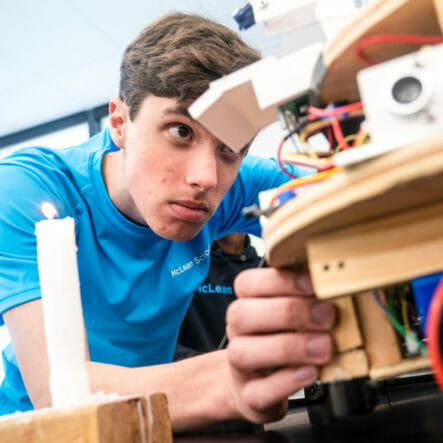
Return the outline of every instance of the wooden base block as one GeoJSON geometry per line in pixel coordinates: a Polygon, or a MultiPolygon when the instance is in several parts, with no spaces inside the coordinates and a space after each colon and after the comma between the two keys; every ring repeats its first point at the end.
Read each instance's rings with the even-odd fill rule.
{"type": "Polygon", "coordinates": [[[337,322],[332,331],[332,335],[334,342],[336,351],[340,353],[346,351],[364,346],[355,310],[353,299],[351,296],[344,296],[342,297],[337,297],[331,301],[335,307],[337,315],[337,322]]]}
{"type": "Polygon", "coordinates": [[[387,315],[378,304],[372,292],[366,292],[355,296],[355,302],[364,342],[364,346],[368,355],[369,363],[371,369],[384,367],[397,364],[402,360],[401,350],[396,335],[395,331],[387,315]]]}
{"type": "Polygon", "coordinates": [[[353,378],[366,377],[369,372],[367,356],[363,349],[337,354],[329,363],[321,368],[320,378],[321,382],[326,383],[341,380],[349,380],[353,378]]]}
{"type": "Polygon", "coordinates": [[[120,398],[116,400],[67,408],[50,408],[22,413],[13,414],[0,419],[0,439],[1,443],[25,442],[30,443],[37,442],[72,443],[76,442],[89,443],[118,443],[131,442],[167,443],[172,442],[172,434],[166,396],[160,393],[156,393],[151,395],[120,398]]]}

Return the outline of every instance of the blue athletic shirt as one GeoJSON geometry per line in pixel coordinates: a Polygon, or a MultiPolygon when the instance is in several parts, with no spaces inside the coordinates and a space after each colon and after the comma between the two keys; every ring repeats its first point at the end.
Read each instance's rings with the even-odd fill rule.
{"type": "MultiPolygon", "coordinates": [[[[101,173],[102,160],[105,153],[118,149],[113,143],[108,129],[80,145],[60,150],[39,147],[20,150],[0,162],[0,325],[4,324],[2,315],[6,310],[40,297],[39,281],[36,254],[35,223],[43,218],[40,205],[47,200],[56,207],[60,218],[71,216],[75,219],[79,271],[83,310],[91,361],[131,367],[159,364],[172,361],[178,330],[195,290],[208,274],[210,248],[212,241],[231,232],[246,232],[260,236],[260,227],[257,219],[247,219],[241,216],[241,209],[256,203],[258,191],[278,186],[288,180],[273,160],[248,155],[244,160],[237,178],[214,215],[195,238],[186,242],[169,241],[156,235],[149,227],[136,224],[121,214],[113,204],[107,192],[101,173]]],[[[0,388],[0,414],[33,409],[21,376],[13,348],[10,343],[3,352],[5,376],[0,388]]]]}

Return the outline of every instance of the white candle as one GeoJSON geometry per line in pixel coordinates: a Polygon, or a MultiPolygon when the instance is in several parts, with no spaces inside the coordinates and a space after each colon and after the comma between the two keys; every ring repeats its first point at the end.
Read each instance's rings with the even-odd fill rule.
{"type": "Polygon", "coordinates": [[[55,219],[57,212],[53,206],[48,203],[43,203],[42,210],[48,219],[36,223],[38,265],[43,308],[45,331],[50,373],[49,383],[53,407],[62,406],[69,406],[80,403],[90,395],[89,379],[86,368],[86,338],[82,311],[77,261],[77,248],[75,238],[75,223],[73,218],[55,219]]]}

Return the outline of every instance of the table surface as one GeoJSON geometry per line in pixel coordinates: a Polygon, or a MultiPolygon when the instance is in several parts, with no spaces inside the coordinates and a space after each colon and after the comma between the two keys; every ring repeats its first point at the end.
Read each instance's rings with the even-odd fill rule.
{"type": "Polygon", "coordinates": [[[328,442],[388,442],[392,443],[423,442],[443,442],[443,395],[438,389],[433,382],[427,383],[420,382],[412,384],[408,383],[393,390],[381,401],[372,412],[362,415],[337,419],[324,416],[318,413],[325,405],[315,404],[291,407],[288,414],[282,421],[275,423],[265,429],[258,427],[252,429],[240,431],[221,429],[199,433],[175,436],[173,441],[178,443],[199,442],[229,443],[242,442],[246,443],[269,442],[319,443],[328,442]]]}

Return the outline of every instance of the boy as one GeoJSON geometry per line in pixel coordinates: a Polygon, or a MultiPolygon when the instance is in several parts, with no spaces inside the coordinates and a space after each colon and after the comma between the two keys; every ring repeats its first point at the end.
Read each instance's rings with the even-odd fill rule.
{"type": "Polygon", "coordinates": [[[309,277],[272,269],[248,271],[250,276],[239,276],[235,287],[240,299],[231,305],[227,318],[228,349],[170,364],[178,331],[193,292],[207,274],[211,241],[228,233],[241,231],[259,234],[259,223],[241,218],[241,209],[255,202],[259,190],[277,186],[285,180],[272,161],[246,157],[248,146],[236,154],[190,117],[186,109],[208,86],[209,82],[257,60],[259,56],[228,29],[198,16],[176,13],[165,16],[145,28],[124,53],[121,68],[120,95],[110,101],[109,129],[79,146],[57,151],[38,147],[18,152],[0,163],[0,311],[13,341],[4,351],[5,378],[0,389],[0,412],[7,413],[50,405],[48,371],[35,248],[34,224],[41,219],[40,204],[47,200],[57,208],[59,217],[71,216],[75,218],[82,303],[89,348],[87,367],[92,391],[117,392],[122,395],[159,391],[167,393],[174,432],[204,427],[220,421],[242,418],[261,423],[279,418],[287,410],[286,396],[317,379],[317,366],[328,361],[333,351],[328,331],[334,319],[331,306],[313,300],[309,277]]]}

